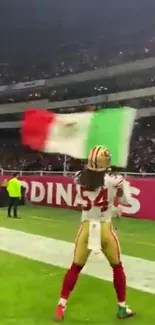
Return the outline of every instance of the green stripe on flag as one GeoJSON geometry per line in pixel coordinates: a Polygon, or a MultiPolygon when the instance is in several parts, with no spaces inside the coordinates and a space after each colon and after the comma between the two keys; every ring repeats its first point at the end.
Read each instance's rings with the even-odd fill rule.
{"type": "Polygon", "coordinates": [[[104,109],[104,108],[99,111],[94,113],[91,120],[88,132],[87,146],[86,148],[87,158],[89,152],[93,147],[97,145],[101,145],[108,149],[111,154],[112,158],[112,164],[122,167],[125,167],[127,164],[128,155],[133,126],[136,115],[136,110],[131,108],[124,108],[112,108],[104,109]]]}

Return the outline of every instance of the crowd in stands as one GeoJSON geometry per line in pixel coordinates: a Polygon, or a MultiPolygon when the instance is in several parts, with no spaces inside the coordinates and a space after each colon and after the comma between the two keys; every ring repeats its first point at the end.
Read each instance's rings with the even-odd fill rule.
{"type": "Polygon", "coordinates": [[[136,121],[131,142],[129,159],[128,163],[128,167],[127,169],[128,171],[145,173],[155,173],[155,121],[155,117],[153,116],[151,117],[143,118],[137,121],[136,121]]]}
{"type": "MultiPolygon", "coordinates": [[[[22,147],[20,143],[20,134],[16,131],[9,131],[5,130],[5,133],[1,129],[0,138],[0,168],[7,170],[24,170],[25,172],[34,171],[55,172],[62,172],[64,169],[69,172],[73,172],[84,167],[86,161],[77,159],[74,159],[70,157],[65,157],[59,154],[45,154],[31,151],[27,148],[22,147]]],[[[129,158],[128,165],[126,171],[131,172],[151,173],[155,173],[155,117],[149,117],[147,118],[143,118],[136,120],[134,128],[133,135],[131,141],[129,158]]]]}
{"type": "Polygon", "coordinates": [[[103,67],[119,64],[138,59],[150,57],[155,55],[155,37],[150,36],[142,42],[139,43],[139,38],[131,46],[133,40],[128,38],[128,45],[125,38],[121,43],[114,44],[114,40],[108,42],[108,47],[102,36],[97,38],[99,39],[86,43],[82,43],[75,41],[69,44],[59,44],[58,48],[51,54],[50,60],[46,58],[46,63],[38,61],[32,62],[20,61],[20,63],[0,62],[0,85],[11,84],[22,82],[32,81],[38,79],[45,79],[83,72],[85,71],[94,70],[103,67]]]}
{"type": "MultiPolygon", "coordinates": [[[[68,47],[66,45],[60,46],[60,54],[55,58],[51,58],[51,61],[45,64],[35,62],[35,64],[21,64],[0,63],[0,85],[11,84],[39,79],[43,79],[81,72],[118,64],[142,58],[146,58],[155,55],[155,38],[150,38],[146,43],[139,46],[129,46],[121,44],[121,48],[117,47],[113,48],[108,47],[108,51],[105,50],[104,41],[97,44],[93,42],[87,46],[80,44],[76,42],[68,47]]],[[[43,99],[47,99],[51,102],[93,96],[127,90],[155,86],[155,70],[151,69],[150,73],[138,72],[129,76],[119,76],[115,78],[105,80],[85,82],[36,92],[29,91],[10,95],[0,94],[0,104],[18,102],[25,102],[43,99]]],[[[84,166],[86,162],[59,155],[50,155],[33,152],[22,147],[20,143],[20,134],[15,130],[0,130],[0,168],[7,170],[17,170],[32,171],[41,170],[47,172],[57,172],[65,170],[69,172],[78,170],[84,166]]],[[[136,121],[131,142],[130,152],[127,171],[134,172],[155,173],[155,118],[144,118],[136,121]]],[[[138,108],[149,107],[155,105],[155,96],[138,98],[121,102],[105,103],[98,105],[98,108],[110,106],[132,106],[138,108]]],[[[0,122],[20,120],[20,113],[14,114],[1,114],[0,118],[0,122]]]]}

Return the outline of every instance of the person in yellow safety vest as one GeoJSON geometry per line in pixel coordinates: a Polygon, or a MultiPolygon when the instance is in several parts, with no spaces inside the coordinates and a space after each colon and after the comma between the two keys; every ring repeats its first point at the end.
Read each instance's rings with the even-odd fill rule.
{"type": "Polygon", "coordinates": [[[17,215],[18,209],[19,201],[21,198],[21,181],[17,178],[19,177],[19,173],[15,173],[12,178],[8,181],[7,186],[7,190],[9,198],[8,211],[8,217],[12,217],[11,212],[13,208],[13,217],[15,218],[19,218],[18,213],[17,215]]]}

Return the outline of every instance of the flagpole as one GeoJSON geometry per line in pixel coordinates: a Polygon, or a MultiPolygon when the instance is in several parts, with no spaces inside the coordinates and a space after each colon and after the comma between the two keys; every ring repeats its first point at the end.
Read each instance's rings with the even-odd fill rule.
{"type": "Polygon", "coordinates": [[[66,176],[67,172],[67,157],[68,156],[64,155],[64,161],[63,166],[64,170],[63,171],[64,176],[66,176]]]}

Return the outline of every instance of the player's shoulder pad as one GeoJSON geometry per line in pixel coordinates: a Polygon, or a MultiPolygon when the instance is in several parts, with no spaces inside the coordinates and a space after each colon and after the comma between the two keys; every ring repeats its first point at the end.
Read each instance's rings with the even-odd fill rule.
{"type": "Polygon", "coordinates": [[[107,172],[104,177],[104,183],[106,187],[113,187],[114,186],[113,183],[113,176],[108,174],[107,172]]]}
{"type": "Polygon", "coordinates": [[[110,174],[112,175],[106,174],[105,177],[105,185],[110,186],[116,188],[121,188],[123,185],[123,180],[124,180],[122,175],[118,174],[119,175],[110,174]]]}
{"type": "Polygon", "coordinates": [[[119,175],[115,176],[114,182],[114,186],[119,189],[120,188],[124,187],[123,186],[124,179],[122,175],[121,174],[117,174],[119,175]]]}
{"type": "Polygon", "coordinates": [[[82,172],[83,171],[77,171],[74,176],[74,182],[77,183],[78,183],[79,178],[82,172]]]}

